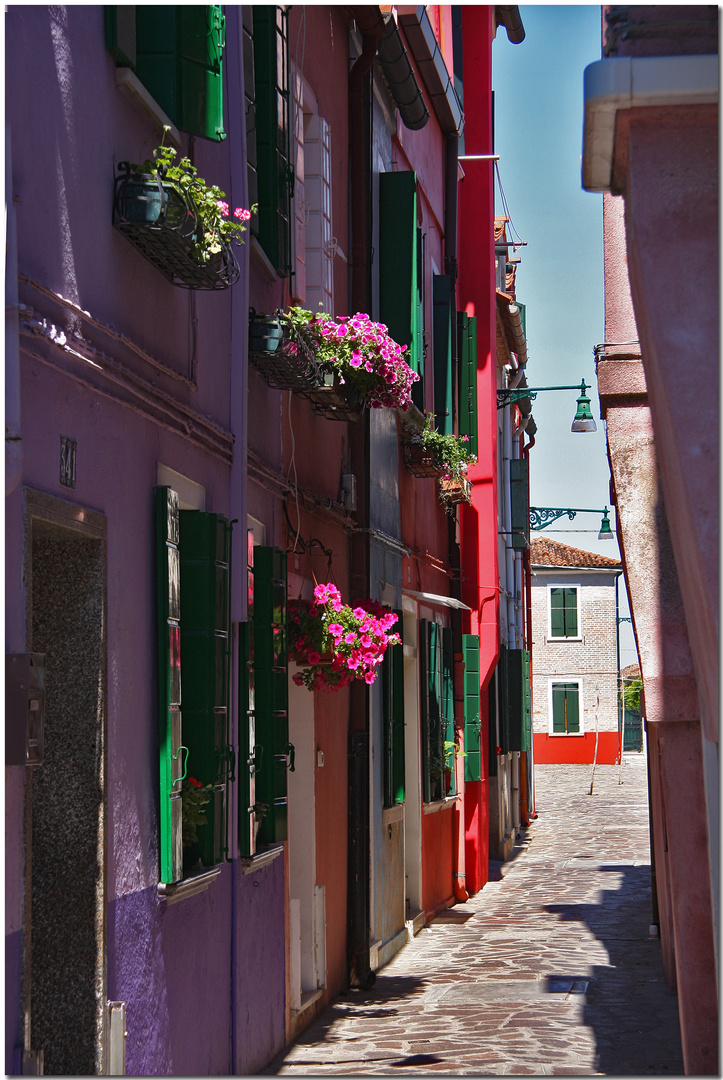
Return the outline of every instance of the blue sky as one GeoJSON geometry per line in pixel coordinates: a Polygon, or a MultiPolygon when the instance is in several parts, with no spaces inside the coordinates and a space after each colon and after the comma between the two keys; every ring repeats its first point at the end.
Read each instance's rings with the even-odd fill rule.
{"type": "MultiPolygon", "coordinates": [[[[498,29],[492,53],[495,100],[495,153],[499,155],[499,176],[514,231],[509,237],[527,242],[513,253],[520,258],[516,282],[517,299],[526,305],[528,356],[527,379],[530,386],[578,385],[585,378],[597,427],[596,433],[577,434],[570,431],[577,394],[573,391],[539,393],[532,407],[538,430],[530,457],[531,505],[544,507],[603,508],[610,503],[604,423],[600,419],[593,350],[604,338],[602,218],[602,195],[585,192],[581,185],[584,68],[601,58],[601,8],[596,5],[520,5],[526,36],[522,44],[511,45],[502,26],[498,29]]],[[[617,542],[597,541],[601,515],[579,513],[572,522],[566,516],[543,531],[545,536],[580,548],[619,559],[617,542]]],[[[637,661],[629,623],[621,623],[621,665],[637,661]]],[[[621,578],[621,617],[630,615],[621,578]]],[[[496,213],[503,213],[498,188],[496,213]]]]}

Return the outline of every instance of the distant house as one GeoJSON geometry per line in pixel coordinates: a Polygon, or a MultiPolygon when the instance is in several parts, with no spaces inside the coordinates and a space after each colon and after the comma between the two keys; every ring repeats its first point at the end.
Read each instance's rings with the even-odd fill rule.
{"type": "Polygon", "coordinates": [[[535,763],[614,763],[619,760],[620,740],[616,606],[616,580],[622,572],[622,565],[615,560],[546,539],[534,539],[531,545],[533,656],[533,747],[535,763]]]}

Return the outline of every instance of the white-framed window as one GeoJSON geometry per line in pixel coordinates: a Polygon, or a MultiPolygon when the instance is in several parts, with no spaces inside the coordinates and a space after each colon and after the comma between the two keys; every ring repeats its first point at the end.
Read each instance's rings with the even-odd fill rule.
{"type": "Polygon", "coordinates": [[[577,678],[569,678],[561,677],[549,680],[549,734],[556,736],[574,736],[584,734],[584,712],[582,694],[582,680],[577,678]]]}
{"type": "Polygon", "coordinates": [[[580,586],[576,584],[549,584],[548,589],[548,638],[552,640],[581,640],[580,595],[580,586]]]}

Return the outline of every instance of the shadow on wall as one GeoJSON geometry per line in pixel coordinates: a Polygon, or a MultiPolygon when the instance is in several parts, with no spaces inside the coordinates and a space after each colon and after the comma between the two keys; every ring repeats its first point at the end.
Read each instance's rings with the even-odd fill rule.
{"type": "Polygon", "coordinates": [[[648,937],[651,918],[651,875],[649,866],[600,865],[601,882],[600,903],[546,905],[545,910],[565,921],[580,921],[585,923],[607,950],[609,961],[607,965],[595,965],[584,979],[588,984],[582,1022],[593,1031],[596,1041],[596,1069],[604,1075],[684,1075],[677,1000],[665,981],[658,940],[648,937]],[[610,874],[622,875],[618,888],[605,888],[605,877],[610,874]]]}

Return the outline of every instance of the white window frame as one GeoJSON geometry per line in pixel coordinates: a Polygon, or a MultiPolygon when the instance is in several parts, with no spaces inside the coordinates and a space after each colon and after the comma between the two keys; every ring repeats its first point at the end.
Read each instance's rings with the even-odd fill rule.
{"type": "Polygon", "coordinates": [[[582,627],[581,593],[582,587],[579,582],[554,582],[547,585],[547,637],[548,643],[554,643],[572,641],[578,642],[583,640],[582,627]],[[553,588],[575,589],[577,594],[576,606],[577,608],[577,626],[578,632],[576,636],[558,636],[552,634],[551,617],[551,592],[553,588]]]}
{"type": "Polygon", "coordinates": [[[548,679],[548,729],[549,735],[559,738],[576,738],[585,734],[583,690],[583,678],[575,676],[566,676],[561,674],[548,679]],[[575,732],[554,732],[553,693],[553,686],[560,684],[576,684],[578,691],[579,731],[575,732]]]}

